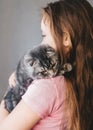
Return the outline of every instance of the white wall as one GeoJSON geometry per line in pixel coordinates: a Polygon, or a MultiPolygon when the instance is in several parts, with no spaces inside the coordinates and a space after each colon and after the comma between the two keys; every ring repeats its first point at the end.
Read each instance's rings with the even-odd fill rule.
{"type": "MultiPolygon", "coordinates": [[[[41,39],[40,24],[40,20],[41,14],[40,16],[41,8],[47,3],[51,1],[56,1],[54,0],[0,0],[0,101],[8,85],[8,79],[11,73],[14,71],[17,64],[20,58],[26,50],[31,48],[35,45],[40,43],[41,39]]],[[[92,0],[89,0],[92,4],[93,2],[92,0]]]]}

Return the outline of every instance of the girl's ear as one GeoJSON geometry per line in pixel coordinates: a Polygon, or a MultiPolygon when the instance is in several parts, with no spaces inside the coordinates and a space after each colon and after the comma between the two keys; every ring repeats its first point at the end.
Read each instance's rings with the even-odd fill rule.
{"type": "Polygon", "coordinates": [[[72,45],[69,33],[68,32],[64,32],[63,43],[64,46],[67,47],[71,47],[72,45]]]}

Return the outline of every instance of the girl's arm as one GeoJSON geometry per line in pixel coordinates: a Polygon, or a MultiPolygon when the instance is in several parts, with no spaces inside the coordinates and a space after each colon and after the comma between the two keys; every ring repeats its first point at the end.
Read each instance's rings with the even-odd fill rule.
{"type": "Polygon", "coordinates": [[[4,101],[3,99],[0,105],[0,125],[2,121],[8,116],[9,112],[5,109],[4,105],[4,101]]]}
{"type": "Polygon", "coordinates": [[[23,100],[20,101],[20,102],[12,112],[1,122],[0,126],[0,130],[8,130],[6,129],[13,130],[30,130],[32,127],[33,129],[33,127],[40,119],[39,115],[37,115],[33,110],[32,112],[31,107],[27,106],[23,100]]]}

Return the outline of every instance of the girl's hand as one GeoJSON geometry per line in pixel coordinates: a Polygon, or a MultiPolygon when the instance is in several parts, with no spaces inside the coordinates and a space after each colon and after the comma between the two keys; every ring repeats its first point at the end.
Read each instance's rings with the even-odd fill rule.
{"type": "Polygon", "coordinates": [[[15,71],[10,75],[9,79],[9,83],[10,87],[11,87],[15,86],[16,80],[16,76],[15,71]]]}

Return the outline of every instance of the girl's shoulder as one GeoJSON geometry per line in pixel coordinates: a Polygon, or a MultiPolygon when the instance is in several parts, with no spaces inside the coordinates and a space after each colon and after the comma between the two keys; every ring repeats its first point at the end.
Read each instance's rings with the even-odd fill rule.
{"type": "Polygon", "coordinates": [[[65,91],[67,87],[66,88],[67,84],[66,80],[64,76],[56,76],[56,77],[44,79],[38,79],[34,80],[30,86],[29,85],[29,90],[32,90],[30,91],[34,90],[39,92],[40,91],[44,91],[49,92],[49,90],[52,94],[53,92],[56,93],[65,91]]]}
{"type": "Polygon", "coordinates": [[[51,113],[51,110],[52,112],[54,107],[54,109],[58,107],[58,109],[61,103],[62,105],[62,103],[65,98],[65,87],[66,89],[65,84],[65,78],[62,76],[57,76],[57,77],[46,79],[42,79],[34,80],[30,86],[29,86],[27,91],[22,97],[22,98],[25,102],[27,104],[37,113],[39,114],[41,118],[42,118],[47,115],[51,113]]]}
{"type": "Polygon", "coordinates": [[[56,98],[56,96],[60,97],[60,95],[62,95],[61,98],[63,99],[64,96],[65,98],[65,93],[67,89],[65,88],[67,88],[67,84],[66,80],[64,76],[56,76],[56,77],[44,79],[38,79],[33,81],[33,82],[29,87],[29,92],[31,89],[31,93],[34,89],[35,93],[39,93],[39,92],[44,94],[44,95],[48,94],[46,95],[55,95],[56,98]]]}
{"type": "Polygon", "coordinates": [[[55,87],[61,86],[66,84],[66,80],[65,80],[64,76],[55,76],[57,77],[50,78],[44,79],[46,78],[41,79],[37,79],[32,82],[31,87],[32,85],[36,85],[39,86],[37,85],[42,86],[51,86],[51,84],[53,88],[53,85],[58,85],[55,87]]]}

